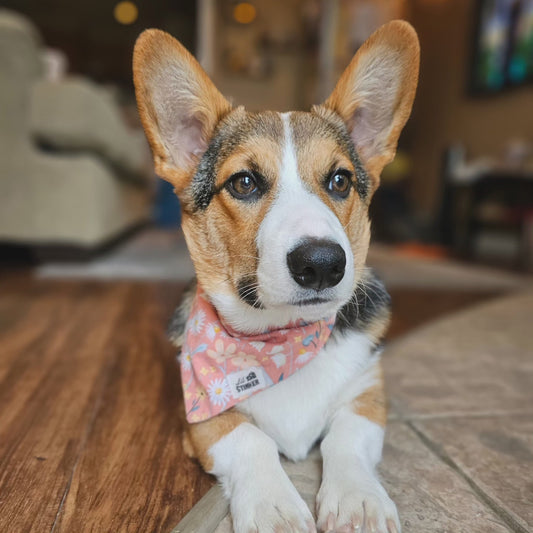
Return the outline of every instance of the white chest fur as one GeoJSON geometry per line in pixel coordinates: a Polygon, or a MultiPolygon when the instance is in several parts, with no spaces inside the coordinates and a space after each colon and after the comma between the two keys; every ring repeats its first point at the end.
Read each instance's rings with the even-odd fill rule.
{"type": "Polygon", "coordinates": [[[375,383],[377,377],[376,364],[380,356],[374,352],[374,345],[364,334],[352,332],[347,332],[329,341],[324,349],[307,365],[284,381],[238,404],[237,408],[251,417],[257,425],[276,442],[280,451],[290,459],[299,460],[304,458],[311,447],[328,426],[332,414],[343,404],[349,402],[375,383]]]}

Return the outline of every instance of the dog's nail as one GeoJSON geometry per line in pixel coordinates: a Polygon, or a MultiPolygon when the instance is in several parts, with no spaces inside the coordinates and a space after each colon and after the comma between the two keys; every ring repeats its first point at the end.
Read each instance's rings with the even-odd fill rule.
{"type": "Polygon", "coordinates": [[[308,533],[317,533],[317,531],[315,523],[312,521],[310,520],[306,522],[307,526],[308,533]]]}
{"type": "Polygon", "coordinates": [[[359,533],[361,531],[362,521],[360,516],[358,515],[354,515],[352,518],[352,525],[355,532],[355,533],[359,533]]]}
{"type": "Polygon", "coordinates": [[[353,533],[354,529],[353,528],[350,524],[346,524],[336,529],[337,533],[353,533]]]}
{"type": "Polygon", "coordinates": [[[388,533],[399,533],[398,529],[395,523],[392,519],[388,519],[387,522],[388,533]]]}
{"type": "Polygon", "coordinates": [[[377,522],[375,517],[370,517],[367,521],[367,527],[368,533],[377,533],[378,529],[377,526],[377,522]]]}
{"type": "Polygon", "coordinates": [[[333,531],[335,526],[335,517],[333,513],[330,513],[328,516],[326,524],[326,531],[333,531]]]}

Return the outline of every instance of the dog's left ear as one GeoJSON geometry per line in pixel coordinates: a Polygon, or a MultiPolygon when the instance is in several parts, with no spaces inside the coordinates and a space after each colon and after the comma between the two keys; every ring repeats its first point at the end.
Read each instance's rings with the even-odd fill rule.
{"type": "Polygon", "coordinates": [[[134,82],[140,116],[152,151],[157,174],[173,184],[178,194],[183,190],[190,180],[200,158],[207,148],[210,139],[219,120],[231,110],[231,105],[219,92],[193,56],[175,39],[163,31],[152,29],[142,32],[135,45],[133,59],[134,82]]]}
{"type": "Polygon", "coordinates": [[[415,31],[409,23],[397,20],[387,23],[376,31],[360,48],[344,72],[331,95],[322,105],[338,113],[346,124],[356,148],[373,180],[375,189],[379,182],[379,176],[384,166],[394,158],[399,136],[410,114],[418,81],[419,61],[419,42],[415,31]]]}

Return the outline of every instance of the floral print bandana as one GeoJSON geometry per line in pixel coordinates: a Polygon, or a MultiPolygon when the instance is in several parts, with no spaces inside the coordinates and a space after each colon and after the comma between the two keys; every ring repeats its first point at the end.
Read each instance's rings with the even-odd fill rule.
{"type": "Polygon", "coordinates": [[[240,336],[223,324],[212,304],[208,301],[204,292],[199,288],[193,303],[191,313],[185,328],[184,343],[179,357],[187,420],[191,423],[203,421],[215,416],[262,390],[276,384],[292,375],[315,357],[327,341],[333,328],[335,318],[309,323],[301,322],[253,336],[240,336]]]}

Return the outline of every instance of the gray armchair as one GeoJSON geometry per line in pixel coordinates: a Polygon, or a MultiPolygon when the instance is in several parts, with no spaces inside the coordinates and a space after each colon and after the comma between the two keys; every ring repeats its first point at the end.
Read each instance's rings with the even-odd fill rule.
{"type": "Polygon", "coordinates": [[[9,243],[67,245],[96,247],[110,240],[129,228],[147,219],[149,211],[149,189],[146,185],[149,165],[148,151],[141,132],[130,132],[123,123],[115,104],[103,90],[84,79],[73,79],[60,82],[50,82],[43,79],[40,38],[32,24],[22,16],[7,10],[0,10],[0,241],[9,243]],[[52,147],[53,151],[42,151],[35,140],[52,147]]]}

